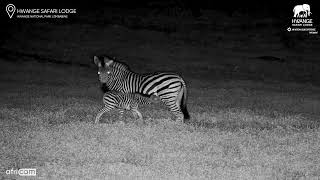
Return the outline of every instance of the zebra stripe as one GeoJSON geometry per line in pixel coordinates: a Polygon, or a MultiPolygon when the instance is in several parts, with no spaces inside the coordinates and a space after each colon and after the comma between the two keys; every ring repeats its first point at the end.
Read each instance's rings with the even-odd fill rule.
{"type": "Polygon", "coordinates": [[[125,93],[138,93],[143,94],[149,96],[154,95],[159,97],[176,117],[177,121],[183,121],[190,118],[189,114],[187,110],[187,92],[186,85],[183,79],[178,75],[174,73],[162,72],[155,73],[149,74],[139,74],[131,71],[127,65],[107,56],[94,56],[94,62],[98,67],[99,79],[101,83],[105,84],[108,89],[113,90],[119,91],[125,93]]]}
{"type": "Polygon", "coordinates": [[[141,96],[140,94],[134,93],[123,93],[116,91],[109,91],[104,94],[103,99],[104,106],[98,113],[95,119],[95,123],[98,123],[101,116],[105,113],[110,111],[114,109],[118,109],[120,114],[120,118],[122,118],[124,109],[125,110],[130,110],[133,114],[136,119],[138,117],[141,121],[143,118],[141,114],[138,109],[139,105],[144,104],[150,104],[150,102],[149,98],[141,96]]]}

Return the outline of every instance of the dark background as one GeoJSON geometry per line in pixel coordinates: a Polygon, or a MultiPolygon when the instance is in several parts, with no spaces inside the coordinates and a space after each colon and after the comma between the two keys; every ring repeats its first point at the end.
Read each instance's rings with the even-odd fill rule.
{"type": "MultiPolygon", "coordinates": [[[[314,1],[229,1],[189,0],[153,1],[141,0],[137,1],[111,0],[100,1],[96,0],[86,1],[25,1],[1,1],[1,25],[0,54],[7,59],[17,59],[17,57],[28,57],[32,59],[58,61],[62,61],[73,64],[74,59],[66,57],[62,59],[60,55],[56,53],[47,54],[39,53],[38,47],[34,48],[33,43],[39,39],[28,38],[33,34],[42,35],[49,42],[60,39],[64,37],[53,37],[49,34],[45,35],[54,27],[69,25],[80,25],[87,24],[102,28],[112,25],[119,25],[131,29],[148,30],[166,33],[169,37],[173,34],[195,32],[204,34],[217,33],[216,41],[223,41],[232,45],[245,40],[242,33],[250,33],[264,40],[260,42],[252,38],[250,46],[268,45],[268,40],[276,37],[286,53],[279,56],[269,53],[268,49],[263,53],[258,54],[256,50],[252,50],[255,55],[249,56],[257,59],[256,63],[259,68],[255,68],[254,75],[245,75],[250,79],[254,78],[263,79],[267,76],[273,79],[289,80],[319,84],[319,63],[316,57],[319,47],[319,35],[310,35],[306,32],[286,32],[286,28],[290,26],[293,14],[292,10],[295,5],[307,3],[311,6],[312,17],[314,26],[319,29],[319,20],[318,7],[314,1]],[[15,18],[9,19],[4,7],[11,2],[18,8],[76,8],[78,13],[69,15],[69,19],[19,19],[15,18]],[[267,62],[276,63],[275,67],[286,67],[287,75],[275,74],[273,66],[269,67],[270,72],[265,72],[260,76],[261,70],[267,62]],[[216,15],[206,17],[204,13],[209,11],[216,15]],[[46,28],[39,30],[38,24],[46,28]],[[158,21],[151,20],[153,15],[158,21]]],[[[225,79],[225,72],[234,74],[233,70],[238,68],[239,62],[228,62],[223,65],[222,72],[215,72],[225,79]],[[229,70],[226,66],[232,66],[229,70]]],[[[95,54],[105,53],[117,56],[128,57],[124,54],[109,52],[102,52],[102,50],[93,50],[86,53],[87,63],[83,59],[80,64],[89,66],[89,57],[95,54]]],[[[201,41],[201,46],[211,47],[214,49],[214,40],[203,40],[196,37],[185,40],[188,44],[201,41]]],[[[239,67],[239,69],[247,74],[253,73],[247,69],[239,67]]],[[[237,73],[230,78],[241,77],[237,73]]],[[[207,63],[215,66],[217,62],[208,62],[207,63]]],[[[279,69],[276,73],[285,71],[279,69]]],[[[76,27],[73,32],[78,32],[76,27]]],[[[97,40],[91,39],[92,43],[97,40]]],[[[274,45],[269,45],[271,49],[274,45]]],[[[151,60],[148,64],[152,64],[151,60]]]]}
{"type": "Polygon", "coordinates": [[[130,9],[139,8],[157,8],[167,6],[178,6],[191,9],[198,12],[198,9],[206,9],[219,10],[231,13],[235,11],[240,11],[251,14],[256,14],[277,17],[280,15],[291,15],[294,6],[300,4],[311,4],[311,12],[314,14],[318,13],[317,8],[316,1],[305,0],[285,1],[278,1],[274,0],[264,1],[222,1],[200,0],[197,1],[193,0],[172,0],[168,1],[154,0],[150,1],[146,0],[131,1],[121,0],[107,0],[75,1],[65,1],[61,0],[55,1],[30,1],[6,0],[1,2],[1,6],[10,3],[18,5],[22,8],[78,8],[81,10],[94,10],[108,8],[126,8],[130,9]]]}

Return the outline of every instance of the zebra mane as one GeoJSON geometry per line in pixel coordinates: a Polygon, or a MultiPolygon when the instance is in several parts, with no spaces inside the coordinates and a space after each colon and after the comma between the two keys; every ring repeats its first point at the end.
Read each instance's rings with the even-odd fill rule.
{"type": "Polygon", "coordinates": [[[129,71],[131,71],[128,65],[122,62],[115,60],[114,60],[112,64],[111,63],[110,67],[120,70],[129,71]]]}
{"type": "Polygon", "coordinates": [[[101,58],[103,62],[103,64],[106,64],[106,60],[107,62],[109,61],[113,61],[110,65],[109,67],[114,68],[119,70],[130,71],[131,71],[128,65],[120,61],[119,61],[114,57],[113,57],[106,55],[101,56],[104,58],[101,58]]]}

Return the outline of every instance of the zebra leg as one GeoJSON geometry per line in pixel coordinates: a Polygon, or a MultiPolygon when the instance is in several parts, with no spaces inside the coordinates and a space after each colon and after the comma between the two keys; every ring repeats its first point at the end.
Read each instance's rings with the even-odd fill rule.
{"type": "Polygon", "coordinates": [[[119,111],[119,115],[120,113],[119,118],[121,121],[123,118],[124,110],[120,108],[119,111]]]}
{"type": "Polygon", "coordinates": [[[99,111],[95,119],[95,124],[97,124],[98,123],[101,116],[106,112],[110,111],[110,108],[105,107],[99,111]]]}
{"type": "Polygon", "coordinates": [[[176,105],[175,107],[170,109],[175,116],[176,117],[176,121],[180,123],[183,123],[184,121],[184,116],[181,110],[179,104],[178,106],[176,105]]]}
{"type": "Polygon", "coordinates": [[[143,120],[142,114],[136,109],[131,110],[133,111],[137,114],[135,115],[138,115],[139,120],[143,120]]]}
{"type": "Polygon", "coordinates": [[[135,115],[136,114],[138,117],[138,121],[142,122],[142,124],[145,124],[145,122],[143,118],[141,113],[139,112],[137,108],[133,108],[135,109],[132,109],[132,113],[133,111],[135,115]]]}
{"type": "Polygon", "coordinates": [[[139,118],[138,117],[138,114],[136,113],[137,112],[132,109],[131,111],[135,119],[139,118]]]}
{"type": "Polygon", "coordinates": [[[177,118],[176,121],[181,122],[179,123],[183,123],[184,121],[184,115],[181,108],[181,104],[183,96],[183,89],[182,86],[176,97],[176,99],[174,105],[176,105],[172,108],[171,109],[177,118]]]}
{"type": "Polygon", "coordinates": [[[134,104],[136,103],[132,104],[130,110],[132,113],[135,119],[137,119],[139,116],[138,112],[137,114],[138,104],[134,104]]]}
{"type": "Polygon", "coordinates": [[[175,100],[171,101],[167,101],[165,100],[163,101],[168,108],[169,106],[169,109],[173,114],[176,118],[176,121],[179,122],[183,123],[184,119],[184,116],[181,110],[179,103],[178,104],[175,100]]]}

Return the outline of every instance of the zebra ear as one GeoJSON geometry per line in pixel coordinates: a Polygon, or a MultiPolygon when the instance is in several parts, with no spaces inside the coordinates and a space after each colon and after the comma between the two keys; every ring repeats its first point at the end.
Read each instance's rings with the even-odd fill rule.
{"type": "Polygon", "coordinates": [[[105,64],[106,66],[110,66],[114,61],[112,60],[108,60],[110,61],[106,61],[105,64]]]}
{"type": "Polygon", "coordinates": [[[93,56],[95,57],[92,59],[94,59],[94,63],[99,67],[101,67],[101,63],[98,57],[97,56],[93,56]]]}

